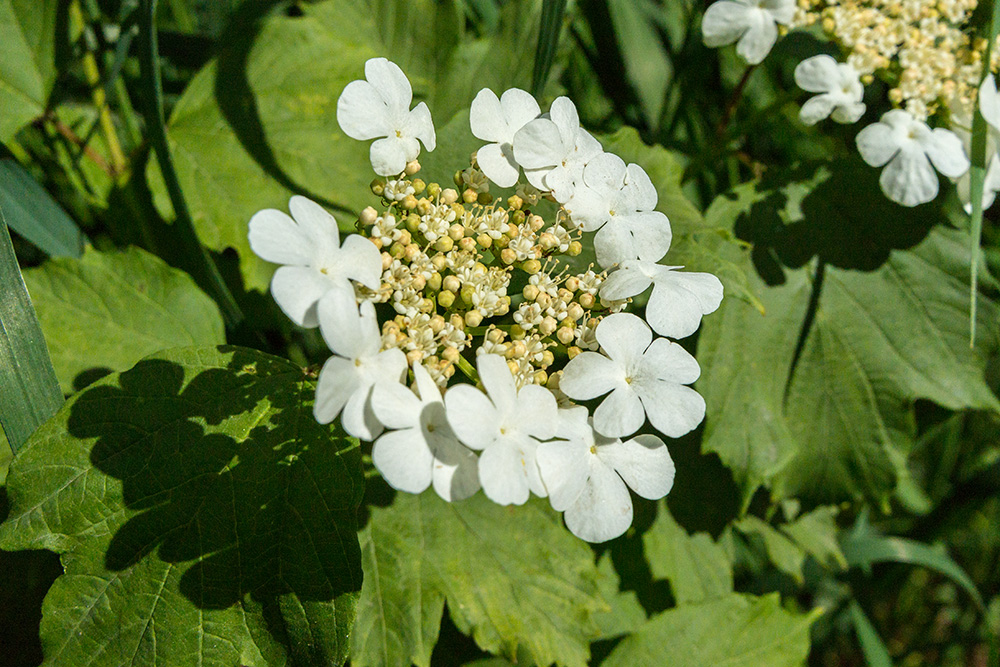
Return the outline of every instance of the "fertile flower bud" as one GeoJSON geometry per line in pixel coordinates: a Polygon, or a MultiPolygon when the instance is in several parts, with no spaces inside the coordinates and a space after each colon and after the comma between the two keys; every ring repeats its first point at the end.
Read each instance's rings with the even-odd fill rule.
{"type": "Polygon", "coordinates": [[[572,241],[569,245],[567,252],[568,255],[573,256],[577,256],[581,254],[582,250],[582,244],[578,241],[572,241]]]}
{"type": "Polygon", "coordinates": [[[471,310],[466,313],[464,318],[466,326],[475,327],[481,324],[483,317],[478,310],[471,310]]]}
{"type": "Polygon", "coordinates": [[[450,205],[455,204],[458,200],[459,196],[457,191],[451,188],[446,188],[441,193],[441,200],[446,204],[450,205]]]}
{"type": "Polygon", "coordinates": [[[505,248],[505,249],[501,251],[500,256],[502,262],[507,265],[513,264],[517,260],[517,255],[514,251],[509,248],[505,248]]]}
{"type": "Polygon", "coordinates": [[[414,189],[414,194],[419,195],[423,193],[426,188],[426,184],[423,180],[418,178],[413,180],[411,184],[414,189]]]}
{"type": "Polygon", "coordinates": [[[443,289],[456,293],[461,289],[461,281],[456,275],[448,275],[443,279],[442,284],[443,289]]]}
{"type": "Polygon", "coordinates": [[[460,249],[467,252],[473,252],[476,247],[476,242],[474,238],[468,237],[463,237],[458,243],[460,249]]]}
{"type": "Polygon", "coordinates": [[[575,333],[572,327],[563,326],[558,328],[556,334],[556,338],[564,345],[569,345],[573,340],[575,336],[575,333]]]}
{"type": "Polygon", "coordinates": [[[533,275],[539,272],[542,266],[540,261],[536,259],[532,259],[524,262],[521,266],[522,270],[529,275],[533,275]]]}
{"type": "Polygon", "coordinates": [[[485,249],[492,247],[493,239],[489,235],[484,233],[477,236],[476,239],[476,243],[481,247],[485,249]]]}
{"type": "Polygon", "coordinates": [[[377,211],[373,207],[369,206],[363,209],[359,217],[361,223],[366,226],[370,226],[374,224],[378,217],[377,211]]]}
{"type": "Polygon", "coordinates": [[[377,196],[381,196],[384,191],[384,182],[380,179],[377,178],[372,180],[370,184],[370,188],[373,193],[377,196]]]}
{"type": "Polygon", "coordinates": [[[438,251],[447,253],[447,252],[451,251],[454,246],[454,242],[449,236],[445,236],[438,239],[435,243],[433,247],[438,251]]]}
{"type": "Polygon", "coordinates": [[[552,316],[546,316],[538,327],[543,336],[548,336],[554,332],[558,325],[557,321],[552,316]]]}
{"type": "Polygon", "coordinates": [[[420,163],[416,160],[412,160],[406,164],[405,171],[404,169],[406,175],[411,176],[419,172],[421,168],[420,163]]]}
{"type": "Polygon", "coordinates": [[[522,294],[526,300],[530,301],[534,301],[538,297],[539,293],[538,287],[529,283],[522,289],[522,294]]]}
{"type": "Polygon", "coordinates": [[[588,309],[593,308],[596,303],[596,299],[594,295],[588,293],[580,294],[579,303],[583,308],[588,309]]]}

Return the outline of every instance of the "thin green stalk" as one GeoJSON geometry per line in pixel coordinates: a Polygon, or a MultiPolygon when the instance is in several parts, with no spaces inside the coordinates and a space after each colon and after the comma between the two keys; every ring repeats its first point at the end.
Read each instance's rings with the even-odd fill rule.
{"type": "Polygon", "coordinates": [[[566,4],[566,0],[543,0],[538,40],[535,58],[532,81],[532,93],[536,98],[540,96],[546,82],[555,54],[563,19],[566,4]]]}
{"type": "Polygon", "coordinates": [[[475,383],[479,384],[479,377],[477,372],[465,358],[461,356],[459,356],[456,364],[461,372],[475,383]]]}
{"type": "MultiPolygon", "coordinates": [[[[970,348],[974,348],[976,335],[978,288],[978,268],[981,244],[983,212],[982,203],[986,170],[986,148],[988,128],[985,119],[980,112],[977,105],[973,115],[970,181],[970,194],[972,210],[970,219],[971,251],[970,296],[970,348]]],[[[989,33],[984,59],[982,79],[990,74],[990,65],[993,45],[1000,30],[1000,12],[993,1],[990,5],[989,33]]]]}
{"type": "Polygon", "coordinates": [[[166,133],[166,123],[163,108],[161,76],[159,62],[155,15],[157,0],[143,0],[140,12],[140,57],[141,77],[146,89],[146,126],[176,217],[175,226],[180,244],[179,256],[189,258],[195,279],[201,282],[219,305],[227,325],[231,329],[243,321],[244,316],[210,255],[198,239],[190,213],[169,150],[166,133]]]}

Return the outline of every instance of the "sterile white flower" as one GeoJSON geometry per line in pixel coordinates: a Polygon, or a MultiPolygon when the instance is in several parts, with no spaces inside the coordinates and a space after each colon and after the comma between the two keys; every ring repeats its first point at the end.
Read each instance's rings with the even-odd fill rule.
{"type": "Polygon", "coordinates": [[[579,406],[561,411],[557,439],[540,444],[537,451],[538,465],[553,508],[563,512],[567,527],[577,536],[590,542],[604,542],[623,534],[632,523],[633,511],[631,499],[625,484],[642,497],[654,500],[665,496],[672,487],[675,471],[674,464],[663,442],[653,435],[642,435],[623,443],[620,439],[604,437],[592,429],[586,408],[579,406]]]}
{"type": "MultiPolygon", "coordinates": [[[[989,127],[986,156],[987,166],[984,182],[982,206],[983,210],[990,208],[994,202],[996,194],[1000,189],[1000,156],[997,152],[997,147],[1000,142],[1000,94],[997,90],[994,74],[990,73],[984,80],[980,87],[978,97],[979,109],[989,127]]],[[[969,202],[971,195],[969,188],[969,177],[967,173],[958,183],[959,194],[962,201],[969,202]]],[[[966,147],[971,146],[971,133],[963,132],[968,141],[966,147]]],[[[971,206],[966,205],[966,209],[971,213],[971,206]]]]}
{"type": "Polygon", "coordinates": [[[645,318],[652,329],[661,335],[673,338],[684,338],[695,332],[700,324],[702,316],[715,311],[719,306],[723,297],[723,286],[717,277],[708,273],[676,271],[683,267],[659,265],[652,261],[630,260],[625,262],[602,283],[600,294],[603,299],[620,300],[641,294],[652,284],[653,288],[646,307],[645,318]]]}
{"type": "Polygon", "coordinates": [[[411,110],[412,89],[405,75],[397,65],[384,58],[372,58],[365,63],[365,80],[352,81],[343,90],[337,102],[337,122],[347,136],[360,140],[377,139],[370,147],[370,157],[373,169],[379,175],[388,176],[402,173],[407,163],[417,158],[420,152],[419,139],[429,152],[435,149],[436,138],[430,112],[425,103],[421,102],[411,110]]]}
{"type": "Polygon", "coordinates": [[[859,74],[850,63],[838,63],[833,57],[823,54],[806,59],[798,64],[794,73],[796,84],[801,88],[809,92],[819,93],[804,103],[800,111],[800,118],[803,123],[812,125],[828,117],[839,123],[848,124],[853,123],[860,119],[867,106],[862,102],[864,91],[859,74]]]}
{"type": "Polygon", "coordinates": [[[371,402],[375,417],[388,429],[395,429],[386,432],[374,442],[372,453],[373,461],[385,480],[394,488],[411,493],[421,493],[432,484],[440,497],[447,501],[460,500],[471,496],[480,488],[476,455],[459,442],[448,422],[440,391],[428,372],[420,363],[413,365],[414,385],[417,393],[396,382],[379,382],[374,386],[371,402]]]}
{"type": "Polygon", "coordinates": [[[856,140],[861,157],[871,166],[878,167],[886,165],[880,177],[880,184],[885,194],[892,200],[905,206],[914,206],[931,201],[937,196],[939,184],[935,168],[945,176],[957,178],[966,172],[970,165],[958,136],[944,128],[933,129],[904,110],[894,109],[884,114],[879,122],[871,124],[859,133],[856,140]]]}
{"type": "Polygon", "coordinates": [[[479,167],[486,176],[500,187],[511,187],[518,181],[519,165],[514,159],[513,140],[515,133],[541,113],[536,99],[525,91],[515,88],[505,91],[499,99],[491,89],[483,88],[472,102],[470,113],[470,124],[473,135],[480,139],[491,142],[478,150],[476,156],[479,167]]]}
{"type": "Polygon", "coordinates": [[[653,339],[651,329],[638,317],[627,312],[606,316],[596,328],[596,339],[607,356],[594,352],[582,352],[567,364],[559,383],[560,390],[574,400],[590,400],[611,392],[594,411],[593,420],[595,430],[609,437],[623,437],[641,428],[647,416],[655,429],[670,437],[678,437],[694,429],[704,418],[705,402],[699,394],[687,386],[699,377],[700,369],[695,359],[679,345],[664,338],[653,339]]]}
{"type": "Polygon", "coordinates": [[[764,59],[776,42],[778,35],[777,24],[789,24],[793,19],[796,9],[796,0],[718,0],[707,9],[702,22],[703,39],[706,46],[714,48],[737,42],[736,51],[748,64],[758,64],[764,59]]]}
{"type": "Polygon", "coordinates": [[[585,130],[580,127],[578,113],[572,101],[565,97],[559,97],[553,102],[547,115],[530,121],[514,134],[513,149],[516,162],[524,168],[526,177],[530,184],[542,190],[551,191],[557,201],[564,204],[573,194],[574,184],[580,179],[584,166],[603,151],[601,144],[585,130]]]}
{"type": "Polygon", "coordinates": [[[377,382],[400,383],[408,365],[403,351],[395,347],[380,352],[381,338],[373,304],[369,300],[362,303],[359,310],[354,295],[335,290],[325,297],[319,309],[319,323],[322,336],[334,354],[325,363],[320,372],[317,384],[314,415],[319,423],[327,424],[341,414],[341,425],[350,435],[368,441],[374,440],[383,431],[383,426],[372,410],[371,399],[372,389],[377,382]]]}
{"type": "Polygon", "coordinates": [[[485,394],[472,386],[463,384],[452,387],[444,394],[448,420],[459,440],[472,449],[482,450],[479,461],[479,476],[485,495],[500,505],[521,504],[527,501],[530,491],[540,496],[547,495],[534,458],[539,441],[553,437],[556,428],[557,408],[555,398],[549,390],[537,385],[527,385],[518,390],[505,358],[495,354],[480,354],[477,359],[479,378],[486,390],[485,394]]]}
{"type": "Polygon", "coordinates": [[[261,210],[249,221],[249,242],[252,250],[265,261],[285,265],[275,271],[271,284],[271,293],[277,304],[290,319],[302,327],[318,326],[317,305],[327,292],[338,291],[354,296],[353,280],[371,289],[378,289],[382,270],[380,253],[371,241],[359,235],[347,235],[342,246],[336,219],[319,205],[304,197],[296,195],[290,199],[289,206],[292,217],[275,209],[261,210]]]}
{"type": "Polygon", "coordinates": [[[645,171],[636,164],[626,165],[622,159],[612,153],[602,153],[591,160],[583,170],[581,181],[574,190],[574,195],[564,204],[573,221],[585,231],[598,230],[594,240],[598,263],[605,268],[635,258],[639,258],[654,262],[662,258],[669,248],[672,236],[669,221],[663,213],[653,210],[657,203],[657,192],[645,171]]]}

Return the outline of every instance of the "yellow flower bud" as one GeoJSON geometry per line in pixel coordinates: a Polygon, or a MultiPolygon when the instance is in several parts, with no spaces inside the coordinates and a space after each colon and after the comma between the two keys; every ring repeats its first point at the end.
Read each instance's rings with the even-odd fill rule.
{"type": "Polygon", "coordinates": [[[476,327],[480,325],[482,321],[483,317],[478,310],[469,310],[465,315],[464,321],[467,326],[472,327],[476,327]]]}
{"type": "Polygon", "coordinates": [[[457,362],[458,358],[460,357],[460,353],[457,348],[451,347],[446,347],[441,355],[444,360],[451,363],[457,362]]]}
{"type": "Polygon", "coordinates": [[[477,202],[478,196],[475,190],[471,188],[468,188],[463,191],[462,195],[462,199],[465,203],[470,204],[477,202]]]}
{"type": "Polygon", "coordinates": [[[529,283],[522,289],[522,294],[527,301],[534,301],[538,296],[540,292],[539,288],[534,285],[529,283]]]}
{"type": "Polygon", "coordinates": [[[526,334],[525,330],[519,325],[515,324],[511,326],[510,335],[513,340],[518,340],[523,339],[526,334]]]}
{"type": "Polygon", "coordinates": [[[517,256],[515,252],[509,248],[506,248],[501,251],[500,256],[502,262],[507,265],[513,264],[516,260],[517,256]]]}
{"type": "Polygon", "coordinates": [[[508,206],[513,209],[517,210],[522,207],[524,203],[522,198],[515,194],[511,196],[507,199],[508,206]]]}
{"type": "Polygon", "coordinates": [[[396,259],[400,259],[404,257],[406,250],[405,246],[397,242],[398,243],[393,243],[389,250],[389,254],[396,259]]]}
{"type": "Polygon", "coordinates": [[[548,336],[554,332],[558,325],[557,321],[552,316],[546,316],[539,325],[539,331],[544,336],[548,336]]]}
{"type": "Polygon", "coordinates": [[[414,189],[414,194],[418,195],[422,194],[426,188],[426,184],[423,180],[418,178],[413,180],[411,184],[414,189]]]}
{"type": "Polygon", "coordinates": [[[542,370],[537,370],[533,375],[533,383],[539,385],[544,385],[547,380],[547,375],[546,371],[542,370]]]}
{"type": "Polygon", "coordinates": [[[448,275],[443,279],[442,284],[443,289],[453,292],[457,293],[461,288],[461,282],[459,278],[454,275],[448,275]]]}
{"type": "Polygon", "coordinates": [[[583,317],[584,313],[584,309],[579,303],[573,303],[568,307],[567,312],[568,318],[574,321],[578,320],[583,317]]]}
{"type": "Polygon", "coordinates": [[[521,266],[522,270],[529,275],[533,275],[539,272],[542,266],[540,261],[536,259],[532,259],[524,262],[521,266]]]}
{"type": "Polygon", "coordinates": [[[401,204],[404,209],[411,210],[415,209],[417,205],[417,199],[413,194],[408,195],[402,200],[401,204]]]}
{"type": "Polygon", "coordinates": [[[485,249],[490,248],[493,242],[492,237],[484,233],[480,234],[476,237],[476,244],[485,249]]]}
{"type": "Polygon", "coordinates": [[[433,247],[437,250],[441,252],[449,252],[454,246],[454,242],[451,238],[447,236],[443,236],[435,242],[433,247]]]}
{"type": "Polygon", "coordinates": [[[408,230],[412,233],[416,233],[418,229],[420,222],[420,217],[412,212],[406,217],[405,221],[405,225],[408,230]]]}
{"type": "Polygon", "coordinates": [[[582,250],[582,245],[579,241],[573,240],[569,245],[567,252],[568,256],[577,256],[581,254],[582,250]]]}
{"type": "Polygon", "coordinates": [[[423,356],[423,351],[418,349],[419,350],[412,350],[406,353],[406,358],[408,362],[411,366],[416,363],[419,363],[423,356]]]}
{"type": "Polygon", "coordinates": [[[442,277],[440,273],[434,273],[427,279],[426,283],[427,287],[432,291],[440,291],[442,284],[442,277]]]}
{"type": "Polygon", "coordinates": [[[566,279],[564,283],[564,287],[571,292],[575,292],[579,289],[580,281],[577,276],[571,276],[566,279]]]}
{"type": "Polygon", "coordinates": [[[579,303],[583,308],[588,309],[593,308],[596,302],[596,298],[593,294],[585,293],[579,296],[579,303]]]}
{"type": "Polygon", "coordinates": [[[386,270],[390,267],[392,263],[394,258],[392,256],[389,252],[382,252],[381,256],[382,260],[382,271],[386,270]]]}
{"type": "Polygon", "coordinates": [[[427,186],[426,190],[427,196],[432,199],[437,198],[441,194],[442,190],[439,184],[435,182],[430,182],[427,186]]]}
{"type": "Polygon", "coordinates": [[[379,216],[373,207],[369,206],[363,209],[359,217],[359,221],[366,226],[370,226],[374,224],[379,216]]]}
{"type": "Polygon", "coordinates": [[[459,196],[457,191],[451,188],[446,188],[441,193],[441,200],[446,204],[450,205],[455,204],[458,200],[459,196]]]}
{"type": "Polygon", "coordinates": [[[580,354],[583,351],[579,347],[575,346],[567,348],[567,357],[571,360],[580,354]]]}
{"type": "Polygon", "coordinates": [[[411,176],[419,172],[421,168],[420,164],[417,160],[413,160],[406,164],[405,171],[405,175],[411,176]]]}
{"type": "Polygon", "coordinates": [[[546,368],[550,366],[554,363],[554,354],[549,350],[547,349],[542,352],[542,359],[540,363],[542,368],[546,368]]]}
{"type": "Polygon", "coordinates": [[[384,191],[384,182],[380,179],[377,178],[372,180],[370,184],[371,191],[377,196],[381,196],[384,191]]]}
{"type": "Polygon", "coordinates": [[[575,333],[572,327],[564,327],[557,328],[556,337],[562,345],[568,345],[575,339],[575,333]]]}

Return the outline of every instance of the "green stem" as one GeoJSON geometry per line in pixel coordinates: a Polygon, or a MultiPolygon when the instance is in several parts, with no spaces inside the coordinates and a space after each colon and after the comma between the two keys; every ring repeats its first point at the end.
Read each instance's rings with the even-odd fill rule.
{"type": "Polygon", "coordinates": [[[146,108],[145,119],[151,145],[155,153],[176,217],[176,226],[181,246],[179,256],[188,258],[195,278],[201,280],[220,307],[227,326],[231,329],[243,320],[244,316],[207,250],[199,241],[168,147],[162,101],[162,90],[155,19],[156,0],[142,0],[140,20],[140,32],[141,52],[140,56],[141,78],[146,88],[146,108]]]}
{"type": "Polygon", "coordinates": [[[460,371],[469,378],[469,379],[478,384],[479,380],[478,374],[474,368],[471,365],[468,360],[461,356],[460,355],[456,363],[460,371]]]}

